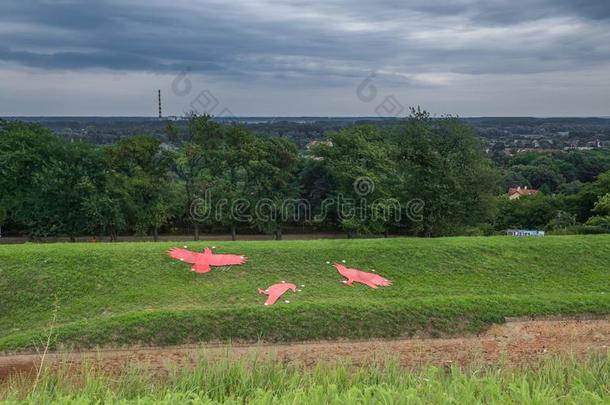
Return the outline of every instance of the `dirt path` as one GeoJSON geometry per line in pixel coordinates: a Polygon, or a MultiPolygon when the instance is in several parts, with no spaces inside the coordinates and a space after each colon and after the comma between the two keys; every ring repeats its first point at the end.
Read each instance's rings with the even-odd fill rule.
{"type": "MultiPolygon", "coordinates": [[[[80,364],[84,359],[97,362],[108,371],[120,369],[129,363],[137,362],[146,363],[155,371],[163,371],[168,364],[187,365],[193,363],[197,357],[203,353],[208,356],[237,358],[251,354],[278,358],[284,362],[300,362],[310,366],[320,361],[348,360],[356,364],[366,364],[377,358],[395,357],[405,367],[415,367],[426,364],[443,365],[477,363],[493,364],[503,361],[512,364],[530,363],[549,356],[570,353],[579,356],[596,353],[604,353],[610,351],[610,318],[589,320],[534,320],[514,321],[494,326],[482,335],[456,338],[376,340],[362,341],[307,342],[303,343],[266,345],[234,345],[228,350],[227,346],[214,345],[138,348],[115,350],[105,350],[66,354],[56,353],[48,355],[46,364],[55,365],[63,359],[74,365],[80,364]]],[[[40,360],[40,355],[16,355],[0,357],[0,380],[15,372],[32,373],[40,360]]]]}

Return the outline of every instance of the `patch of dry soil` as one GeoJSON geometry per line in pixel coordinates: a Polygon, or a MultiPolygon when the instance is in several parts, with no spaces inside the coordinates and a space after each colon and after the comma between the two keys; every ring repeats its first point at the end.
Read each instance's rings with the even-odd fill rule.
{"type": "MultiPolygon", "coordinates": [[[[52,353],[47,356],[45,364],[54,368],[63,360],[77,366],[85,360],[94,362],[110,373],[122,369],[127,364],[137,362],[145,365],[155,372],[163,372],[169,365],[187,366],[195,362],[197,357],[203,354],[212,358],[226,357],[237,358],[255,354],[259,357],[272,357],[287,363],[296,362],[312,366],[318,362],[347,361],[359,365],[390,357],[397,358],[402,366],[413,367],[429,364],[441,365],[494,364],[501,362],[512,364],[525,364],[534,363],[546,357],[569,353],[580,356],[598,353],[607,353],[610,349],[610,318],[605,319],[517,320],[494,326],[482,335],[453,338],[423,338],[383,340],[311,342],[283,344],[234,345],[229,348],[222,345],[190,345],[170,347],[156,347],[121,349],[107,349],[96,351],[69,353],[52,353]]],[[[40,362],[40,354],[0,356],[0,381],[15,373],[34,373],[40,362]]]]}

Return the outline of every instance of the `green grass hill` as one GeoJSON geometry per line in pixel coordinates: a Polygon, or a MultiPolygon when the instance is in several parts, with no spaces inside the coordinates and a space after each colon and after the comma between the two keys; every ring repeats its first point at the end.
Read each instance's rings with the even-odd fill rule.
{"type": "Polygon", "coordinates": [[[188,270],[190,266],[166,256],[167,249],[186,243],[45,244],[0,245],[0,351],[31,349],[42,344],[54,313],[56,317],[52,346],[76,348],[141,344],[167,345],[205,341],[286,341],[320,339],[409,336],[421,332],[435,336],[481,331],[493,323],[503,322],[505,317],[539,315],[610,314],[610,236],[560,236],[543,238],[465,237],[431,239],[392,239],[243,242],[186,242],[191,251],[216,246],[215,252],[244,254],[250,258],[247,265],[216,269],[207,274],[196,274],[188,270]],[[341,283],[342,278],[328,262],[345,260],[348,266],[376,272],[394,281],[393,286],[374,290],[362,285],[348,286],[341,283]],[[262,305],[265,299],[257,290],[282,281],[303,285],[302,292],[287,294],[284,302],[268,307],[262,305]]]}

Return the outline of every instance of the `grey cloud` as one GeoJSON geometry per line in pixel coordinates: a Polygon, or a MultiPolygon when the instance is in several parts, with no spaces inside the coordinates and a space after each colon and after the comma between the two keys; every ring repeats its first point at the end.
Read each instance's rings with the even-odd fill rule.
{"type": "Polygon", "coordinates": [[[102,70],[114,72],[176,74],[189,66],[192,73],[225,82],[248,84],[254,82],[279,91],[290,85],[313,88],[351,86],[373,71],[380,72],[377,79],[390,87],[420,89],[446,82],[435,78],[455,75],[513,75],[555,72],[574,72],[610,63],[610,2],[594,0],[450,0],[433,2],[428,0],[283,0],[236,0],[229,2],[218,0],[29,0],[2,0],[0,7],[0,62],[47,72],[77,71],[86,72],[102,70]]]}

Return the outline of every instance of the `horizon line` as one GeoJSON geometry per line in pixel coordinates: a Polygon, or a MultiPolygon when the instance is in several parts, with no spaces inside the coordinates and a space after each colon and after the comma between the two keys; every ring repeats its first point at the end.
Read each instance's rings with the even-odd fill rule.
{"type": "MultiPolygon", "coordinates": [[[[322,115],[305,115],[301,116],[297,115],[280,115],[276,116],[270,115],[244,115],[229,117],[217,116],[211,115],[211,118],[224,120],[253,118],[258,119],[268,118],[275,119],[320,119],[364,119],[387,120],[398,120],[408,118],[408,116],[395,117],[393,116],[359,116],[337,115],[326,116],[322,115]]],[[[150,115],[1,115],[0,119],[31,118],[136,118],[156,120],[163,120],[169,118],[187,119],[184,115],[169,115],[161,117],[150,115]]],[[[543,119],[566,118],[586,119],[587,118],[610,119],[610,115],[606,116],[596,115],[449,115],[458,118],[526,118],[543,119]]],[[[431,118],[437,118],[444,116],[431,114],[431,118]]]]}

